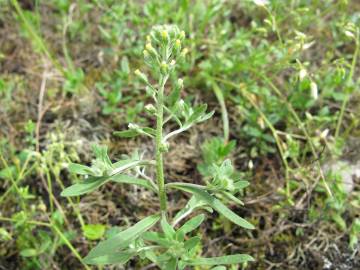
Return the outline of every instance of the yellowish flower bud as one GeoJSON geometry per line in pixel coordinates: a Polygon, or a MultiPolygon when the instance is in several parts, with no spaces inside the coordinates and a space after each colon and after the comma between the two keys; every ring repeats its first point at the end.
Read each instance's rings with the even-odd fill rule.
{"type": "Polygon", "coordinates": [[[180,39],[183,40],[184,39],[186,35],[184,31],[181,31],[180,34],[180,39]]]}
{"type": "Polygon", "coordinates": [[[181,89],[183,86],[183,79],[179,78],[177,82],[177,84],[181,89]]]}
{"type": "Polygon", "coordinates": [[[147,76],[138,69],[136,69],[134,73],[140,78],[140,80],[146,84],[148,84],[148,81],[147,76]]]}
{"type": "Polygon", "coordinates": [[[145,47],[148,51],[151,51],[153,48],[151,44],[152,43],[147,43],[145,47]]]}
{"type": "Polygon", "coordinates": [[[154,105],[152,104],[148,104],[145,106],[145,110],[150,113],[153,114],[156,112],[156,109],[154,105]]]}
{"type": "Polygon", "coordinates": [[[163,30],[161,33],[162,38],[165,40],[168,38],[168,34],[167,31],[163,30]]]}
{"type": "Polygon", "coordinates": [[[186,48],[185,47],[182,51],[182,55],[184,55],[184,56],[188,53],[188,49],[186,48]]]}
{"type": "Polygon", "coordinates": [[[167,63],[164,61],[161,63],[160,69],[161,67],[161,71],[164,75],[165,74],[168,72],[168,68],[169,68],[167,63]]]}

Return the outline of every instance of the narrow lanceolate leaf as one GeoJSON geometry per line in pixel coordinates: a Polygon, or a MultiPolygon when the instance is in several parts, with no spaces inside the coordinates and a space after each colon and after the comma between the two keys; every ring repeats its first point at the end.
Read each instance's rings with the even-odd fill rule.
{"type": "Polygon", "coordinates": [[[156,189],[152,186],[148,180],[143,179],[128,175],[123,174],[119,174],[111,177],[110,180],[114,182],[119,183],[132,184],[142,186],[151,190],[155,192],[156,192],[156,189]]]}
{"type": "Polygon", "coordinates": [[[250,183],[247,181],[240,180],[240,181],[235,182],[234,184],[234,188],[237,190],[243,189],[247,187],[247,185],[248,187],[250,183]]]}
{"type": "Polygon", "coordinates": [[[219,257],[207,258],[197,258],[193,260],[186,261],[187,265],[195,266],[200,265],[221,265],[238,264],[247,262],[252,261],[254,261],[253,257],[250,256],[246,254],[239,254],[235,255],[231,255],[219,257]]]}
{"type": "Polygon", "coordinates": [[[83,175],[92,175],[93,173],[92,169],[90,167],[83,165],[75,163],[70,163],[68,167],[68,169],[71,173],[83,175]]]}
{"type": "Polygon", "coordinates": [[[78,196],[83,194],[92,192],[108,182],[111,181],[118,183],[131,184],[142,186],[147,188],[155,192],[157,190],[152,186],[148,180],[143,179],[134,177],[129,175],[121,174],[116,174],[118,175],[111,176],[95,177],[91,177],[79,183],[77,183],[65,189],[60,195],[65,197],[72,196],[78,196]]]}
{"type": "Polygon", "coordinates": [[[113,133],[116,137],[117,136],[124,138],[128,138],[135,137],[141,135],[145,135],[147,136],[154,137],[156,132],[154,129],[147,127],[140,127],[136,129],[132,129],[121,131],[116,131],[113,133]]]}
{"type": "Polygon", "coordinates": [[[215,112],[216,111],[212,111],[208,113],[203,116],[199,119],[199,122],[203,122],[211,118],[215,112]]]}
{"type": "Polygon", "coordinates": [[[85,257],[84,262],[90,264],[96,263],[94,259],[118,252],[122,249],[128,247],[131,242],[142,235],[142,234],[148,230],[156,224],[161,217],[158,215],[153,215],[145,218],[137,223],[131,227],[119,233],[113,237],[104,241],[100,242],[96,247],[91,250],[89,254],[85,257]]]}
{"type": "Polygon", "coordinates": [[[189,220],[181,226],[177,232],[179,233],[183,233],[184,235],[194,230],[200,226],[204,220],[205,216],[204,214],[200,214],[200,215],[194,217],[189,220]]]}
{"type": "Polygon", "coordinates": [[[201,117],[205,112],[207,108],[207,104],[202,104],[200,105],[195,107],[194,110],[194,111],[189,118],[187,122],[191,123],[196,122],[199,120],[200,120],[201,117]]]}
{"type": "Polygon", "coordinates": [[[109,180],[110,177],[104,176],[106,177],[91,177],[79,183],[77,183],[69,187],[68,187],[62,191],[61,196],[67,197],[70,196],[78,196],[87,193],[91,192],[98,188],[109,180]]]}
{"type": "Polygon", "coordinates": [[[170,248],[172,245],[173,247],[173,242],[165,237],[164,235],[156,232],[146,232],[142,235],[142,239],[147,241],[154,242],[161,246],[168,248],[170,248]]]}
{"type": "Polygon", "coordinates": [[[239,216],[227,207],[219,200],[214,197],[204,190],[202,186],[198,186],[193,184],[181,183],[171,183],[166,186],[171,187],[179,189],[193,194],[205,202],[215,210],[231,221],[239,226],[243,227],[247,229],[254,229],[254,226],[250,223],[244,219],[239,216]]]}
{"type": "Polygon", "coordinates": [[[128,251],[125,251],[121,252],[117,252],[106,255],[93,258],[88,260],[85,257],[84,262],[87,264],[99,265],[112,264],[124,264],[130,260],[133,257],[137,255],[137,253],[128,251]]]}
{"type": "Polygon", "coordinates": [[[129,138],[138,136],[140,134],[135,130],[125,130],[123,131],[119,131],[113,132],[114,135],[122,138],[129,138]]]}
{"type": "Polygon", "coordinates": [[[244,205],[244,203],[239,199],[235,196],[233,195],[229,192],[222,192],[223,195],[230,200],[231,200],[236,203],[240,205],[244,205]]]}
{"type": "Polygon", "coordinates": [[[196,236],[194,237],[193,237],[188,240],[184,243],[184,248],[188,250],[190,250],[194,248],[199,244],[201,240],[200,237],[196,236]]]}
{"type": "Polygon", "coordinates": [[[175,235],[175,230],[173,228],[168,222],[166,218],[167,217],[162,217],[160,224],[161,224],[161,227],[167,239],[173,239],[175,235]]]}

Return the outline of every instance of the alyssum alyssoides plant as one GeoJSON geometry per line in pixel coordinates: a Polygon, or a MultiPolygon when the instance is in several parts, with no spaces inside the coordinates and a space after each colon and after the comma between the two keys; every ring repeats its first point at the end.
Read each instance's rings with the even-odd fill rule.
{"type": "Polygon", "coordinates": [[[177,65],[177,61],[183,59],[186,53],[186,49],[182,49],[182,44],[186,34],[173,25],[155,26],[148,37],[146,46],[143,52],[146,64],[150,67],[153,75],[158,80],[158,84],[152,84],[145,74],[136,69],[136,74],[146,86],[147,91],[152,97],[155,103],[146,106],[147,111],[156,118],[156,129],[129,124],[129,130],[114,133],[121,137],[131,137],[139,135],[149,136],[154,139],[156,147],[155,160],[144,159],[137,152],[113,164],[107,154],[107,147],[94,146],[94,153],[96,157],[91,167],[78,164],[70,164],[69,168],[71,172],[88,176],[83,182],[75,184],[67,188],[62,192],[62,196],[76,196],[90,192],[110,181],[117,183],[141,185],[157,194],[160,202],[160,210],[158,214],[148,216],[132,226],[101,242],[83,259],[86,264],[124,264],[132,258],[136,256],[154,263],[164,270],[181,270],[187,267],[203,265],[217,270],[226,269],[224,265],[239,264],[254,260],[250,255],[240,254],[209,258],[201,257],[200,244],[201,237],[193,232],[202,224],[205,218],[203,213],[194,216],[195,211],[210,212],[217,211],[235,224],[248,229],[254,229],[252,225],[229,209],[222,201],[233,201],[239,204],[243,203],[234,195],[247,186],[249,182],[239,180],[234,173],[231,162],[227,160],[220,165],[214,165],[212,169],[213,174],[212,178],[207,179],[205,186],[178,182],[165,183],[163,164],[163,155],[168,151],[170,139],[194,125],[210,118],[213,113],[206,113],[207,106],[204,104],[193,107],[181,99],[180,92],[183,87],[183,80],[179,79],[173,83],[172,89],[169,94],[164,93],[169,79],[177,65]],[[167,213],[167,196],[165,192],[169,189],[176,189],[193,195],[185,207],[173,217],[169,217],[167,213]],[[163,126],[170,121],[175,121],[179,128],[164,135],[163,126]],[[154,166],[156,171],[156,182],[149,177],[148,173],[154,166]],[[160,225],[157,230],[153,230],[156,224],[160,225]]]}

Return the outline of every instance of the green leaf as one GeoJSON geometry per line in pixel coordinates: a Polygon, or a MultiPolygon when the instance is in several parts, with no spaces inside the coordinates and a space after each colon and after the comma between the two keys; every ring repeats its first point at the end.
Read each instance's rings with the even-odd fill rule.
{"type": "Polygon", "coordinates": [[[124,56],[121,61],[121,69],[124,74],[128,75],[130,73],[129,62],[127,57],[125,56],[124,56]]]}
{"type": "Polygon", "coordinates": [[[189,214],[195,210],[198,209],[204,209],[209,212],[212,213],[213,211],[207,204],[200,200],[198,200],[198,198],[194,196],[192,196],[184,208],[179,211],[174,218],[174,220],[176,220],[182,216],[185,215],[189,214]]]}
{"type": "Polygon", "coordinates": [[[202,116],[201,117],[198,121],[199,122],[203,122],[211,118],[213,115],[215,111],[212,111],[202,116]]]}
{"type": "Polygon", "coordinates": [[[234,188],[237,190],[243,189],[247,187],[247,185],[248,187],[250,183],[248,181],[244,181],[240,180],[242,181],[238,181],[234,183],[234,188]]]}
{"type": "Polygon", "coordinates": [[[236,255],[231,255],[219,257],[207,258],[197,258],[193,260],[186,261],[187,264],[192,266],[203,265],[219,265],[238,264],[247,262],[255,260],[250,255],[244,254],[238,254],[236,255]]]}
{"type": "Polygon", "coordinates": [[[27,248],[29,249],[25,249],[21,250],[20,255],[24,257],[33,257],[38,255],[38,254],[37,250],[32,248],[27,248]]]}
{"type": "Polygon", "coordinates": [[[105,232],[106,226],[101,224],[86,224],[88,225],[84,225],[82,229],[85,237],[90,240],[96,240],[102,238],[105,232]]]}
{"type": "Polygon", "coordinates": [[[172,246],[173,246],[173,242],[168,240],[168,239],[163,236],[165,235],[155,232],[146,232],[142,235],[142,239],[146,240],[147,241],[154,242],[160,245],[161,246],[168,248],[172,246]]]}
{"type": "Polygon", "coordinates": [[[143,179],[128,175],[123,174],[119,174],[111,177],[110,180],[117,183],[121,183],[132,184],[142,186],[151,190],[155,192],[157,192],[155,188],[152,186],[148,180],[143,179]]]}
{"type": "Polygon", "coordinates": [[[119,233],[113,237],[104,241],[100,242],[96,247],[91,250],[89,254],[85,257],[84,262],[90,264],[95,263],[94,259],[103,256],[107,256],[122,249],[127,247],[132,241],[139,237],[145,232],[155,225],[161,217],[158,215],[152,215],[145,218],[137,223],[131,227],[119,233]]]}
{"type": "Polygon", "coordinates": [[[226,267],[224,266],[218,266],[211,269],[212,270],[226,270],[226,267]]]}
{"type": "Polygon", "coordinates": [[[181,226],[177,232],[177,234],[181,235],[180,234],[180,233],[184,235],[185,235],[190,232],[194,230],[200,226],[204,220],[205,219],[205,215],[204,214],[200,214],[200,215],[194,217],[189,220],[181,226]]]}
{"type": "Polygon", "coordinates": [[[177,259],[174,258],[168,261],[169,262],[164,263],[163,269],[170,270],[176,270],[177,266],[177,259]]]}
{"type": "Polygon", "coordinates": [[[144,130],[144,132],[153,136],[156,136],[156,130],[152,128],[148,127],[143,127],[141,128],[143,132],[144,130]]]}
{"type": "Polygon", "coordinates": [[[138,136],[140,134],[135,130],[125,130],[123,131],[117,131],[113,132],[114,135],[122,138],[130,138],[138,136]]]}
{"type": "Polygon", "coordinates": [[[12,238],[11,234],[4,228],[0,228],[0,241],[10,241],[12,238]]]}
{"type": "Polygon", "coordinates": [[[194,248],[199,244],[201,240],[200,237],[196,236],[191,238],[186,241],[185,241],[184,245],[185,249],[190,250],[194,248]]]}
{"type": "Polygon", "coordinates": [[[99,265],[112,264],[124,264],[128,262],[131,258],[137,255],[137,253],[135,252],[127,251],[124,251],[120,252],[111,252],[111,254],[101,256],[93,258],[89,260],[88,261],[87,256],[83,261],[87,264],[99,265]]]}
{"type": "Polygon", "coordinates": [[[16,167],[14,166],[10,166],[6,167],[4,169],[0,170],[0,179],[4,179],[6,180],[10,179],[15,176],[16,172],[16,167]]]}
{"type": "Polygon", "coordinates": [[[135,137],[141,135],[146,135],[152,137],[154,137],[156,133],[156,132],[153,128],[145,127],[137,127],[139,128],[135,128],[123,131],[116,131],[112,133],[116,136],[118,136],[124,138],[128,138],[135,137]]]}
{"type": "Polygon", "coordinates": [[[355,250],[355,248],[358,243],[358,238],[356,234],[350,234],[349,237],[349,247],[353,250],[355,250]]]}
{"type": "Polygon", "coordinates": [[[52,243],[52,239],[48,233],[48,232],[40,230],[39,232],[37,241],[41,243],[40,245],[41,246],[37,248],[37,253],[40,254],[44,253],[45,252],[49,249],[53,242],[52,243]]]}
{"type": "Polygon", "coordinates": [[[193,112],[190,116],[187,121],[187,123],[191,124],[198,121],[200,118],[205,112],[207,108],[207,104],[202,104],[200,105],[195,107],[193,112]]]}
{"type": "Polygon", "coordinates": [[[247,229],[254,229],[254,226],[250,223],[236,214],[227,207],[220,201],[205,191],[203,186],[193,185],[195,184],[181,183],[170,183],[172,184],[167,184],[168,187],[173,187],[193,194],[197,196],[197,197],[205,202],[215,210],[220,213],[225,217],[237,225],[247,229]]]}
{"type": "Polygon", "coordinates": [[[165,235],[168,239],[173,239],[175,235],[175,231],[171,225],[170,225],[166,219],[166,217],[162,217],[161,221],[160,223],[163,231],[165,235]]]}
{"type": "Polygon", "coordinates": [[[129,175],[121,174],[117,174],[112,176],[95,177],[91,177],[81,182],[68,187],[62,191],[61,196],[67,197],[70,196],[78,196],[83,194],[92,192],[107,182],[112,181],[118,183],[132,184],[142,186],[147,188],[155,192],[157,190],[152,186],[148,180],[137,178],[129,175]]]}
{"type": "Polygon", "coordinates": [[[231,200],[236,203],[240,205],[244,205],[244,203],[239,199],[229,192],[222,192],[222,194],[230,200],[231,200]]]}
{"type": "Polygon", "coordinates": [[[342,231],[345,231],[347,228],[346,222],[345,221],[340,214],[337,213],[333,213],[331,216],[331,217],[342,231]]]}
{"type": "Polygon", "coordinates": [[[98,188],[102,185],[109,181],[110,177],[105,176],[103,177],[91,177],[79,183],[77,183],[69,187],[68,187],[61,192],[61,196],[65,197],[74,196],[78,196],[87,193],[91,192],[98,188]]]}
{"type": "Polygon", "coordinates": [[[176,84],[174,88],[166,99],[169,105],[169,107],[173,107],[180,98],[180,93],[182,88],[181,85],[177,84],[176,84]]]}
{"type": "Polygon", "coordinates": [[[106,165],[111,167],[112,163],[107,153],[108,151],[108,147],[105,145],[101,145],[93,144],[92,147],[92,151],[93,151],[96,158],[98,160],[102,162],[106,165]]]}
{"type": "Polygon", "coordinates": [[[82,175],[92,175],[93,173],[92,169],[90,167],[83,165],[75,163],[70,163],[68,167],[68,170],[72,173],[82,175]]]}

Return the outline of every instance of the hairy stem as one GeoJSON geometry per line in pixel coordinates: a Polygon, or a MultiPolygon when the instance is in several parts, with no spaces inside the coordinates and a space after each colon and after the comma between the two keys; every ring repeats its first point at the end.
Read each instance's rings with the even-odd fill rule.
{"type": "Polygon", "coordinates": [[[163,119],[164,97],[164,89],[168,76],[161,75],[160,80],[160,86],[158,90],[157,97],[157,102],[156,135],[156,175],[158,187],[158,192],[160,203],[160,209],[162,213],[166,213],[167,204],[166,200],[165,183],[164,179],[163,162],[162,144],[163,136],[163,119]]]}

